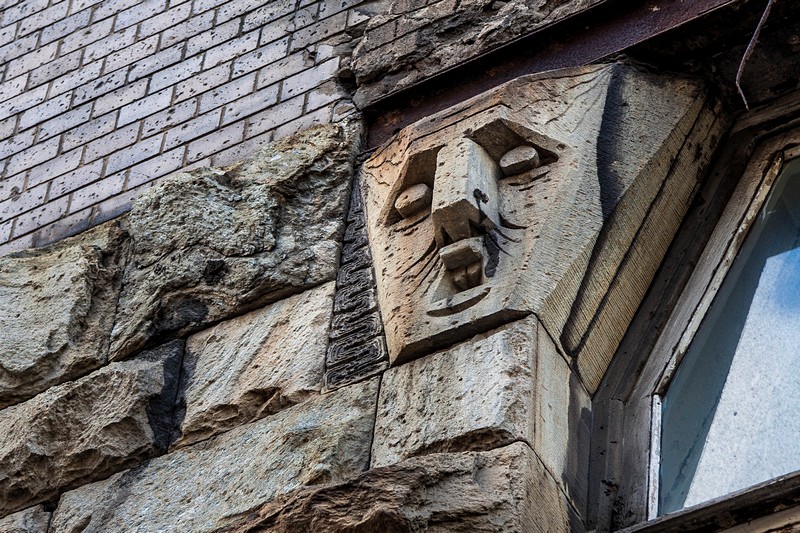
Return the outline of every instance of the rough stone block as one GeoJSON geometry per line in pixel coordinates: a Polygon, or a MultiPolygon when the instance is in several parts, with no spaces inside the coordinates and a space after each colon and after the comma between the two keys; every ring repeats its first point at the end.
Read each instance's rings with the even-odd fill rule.
{"type": "Polygon", "coordinates": [[[49,524],[51,513],[45,511],[43,505],[38,505],[10,515],[0,519],[0,530],[4,533],[41,533],[46,532],[49,524]]]}
{"type": "Polygon", "coordinates": [[[142,354],[135,359],[112,364],[78,380],[53,387],[22,404],[11,406],[0,412],[0,434],[6,435],[0,447],[0,514],[7,514],[26,506],[48,500],[62,491],[90,481],[97,480],[134,465],[140,461],[164,450],[168,444],[183,345],[182,341],[174,341],[157,349],[142,354]]]}
{"type": "Polygon", "coordinates": [[[163,335],[187,334],[215,322],[299,292],[334,278],[357,135],[343,126],[325,126],[307,130],[290,139],[268,145],[251,160],[225,170],[203,168],[166,179],[138,199],[130,215],[130,233],[134,243],[134,258],[126,269],[116,324],[112,334],[111,359],[122,358],[163,335]]]}
{"type": "Polygon", "coordinates": [[[580,532],[585,528],[572,511],[550,475],[525,443],[515,443],[505,447],[485,452],[442,453],[415,458],[387,467],[373,469],[357,478],[341,484],[303,489],[262,506],[250,512],[224,520],[219,530],[243,532],[248,531],[279,531],[287,533],[302,533],[310,531],[323,531],[330,533],[361,531],[402,532],[410,531],[490,533],[503,532],[580,532]]]}
{"type": "Polygon", "coordinates": [[[384,466],[421,454],[452,451],[483,450],[521,440],[532,445],[534,436],[533,414],[535,361],[537,324],[535,319],[526,319],[509,325],[487,335],[483,335],[449,349],[388,370],[384,374],[378,406],[372,461],[373,467],[384,466]]]}
{"type": "Polygon", "coordinates": [[[117,222],[102,226],[76,237],[45,248],[20,252],[0,258],[0,316],[2,320],[0,331],[0,407],[27,399],[55,384],[83,375],[105,363],[110,332],[113,321],[125,254],[124,249],[125,233],[117,222]]]}
{"type": "Polygon", "coordinates": [[[264,308],[223,323],[188,338],[180,400],[185,403],[185,415],[180,426],[181,436],[175,446],[186,445],[297,404],[320,391],[328,332],[332,312],[334,283],[329,282],[319,287],[274,303],[264,308]]]}
{"type": "Polygon", "coordinates": [[[367,468],[377,389],[377,378],[314,399],[267,418],[235,429],[198,444],[181,449],[150,461],[147,465],[117,474],[106,480],[85,486],[62,496],[51,525],[51,531],[73,531],[77,528],[87,533],[102,531],[218,531],[223,525],[226,517],[246,512],[276,497],[304,486],[337,483],[354,477],[367,468]]]}

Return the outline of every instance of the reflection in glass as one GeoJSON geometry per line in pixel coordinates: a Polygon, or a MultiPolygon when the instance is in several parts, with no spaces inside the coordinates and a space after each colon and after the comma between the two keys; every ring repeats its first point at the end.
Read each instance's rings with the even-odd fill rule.
{"type": "Polygon", "coordinates": [[[662,420],[659,515],[694,505],[800,469],[800,300],[800,160],[794,160],[784,168],[730,270],[671,383],[662,403],[662,420]]]}

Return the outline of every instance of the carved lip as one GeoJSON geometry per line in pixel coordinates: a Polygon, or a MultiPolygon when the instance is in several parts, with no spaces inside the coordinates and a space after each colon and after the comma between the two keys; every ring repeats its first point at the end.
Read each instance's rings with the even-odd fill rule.
{"type": "Polygon", "coordinates": [[[438,317],[454,314],[463,311],[476,304],[489,294],[491,287],[488,285],[483,285],[458,293],[455,295],[434,302],[426,313],[431,316],[438,317]]]}

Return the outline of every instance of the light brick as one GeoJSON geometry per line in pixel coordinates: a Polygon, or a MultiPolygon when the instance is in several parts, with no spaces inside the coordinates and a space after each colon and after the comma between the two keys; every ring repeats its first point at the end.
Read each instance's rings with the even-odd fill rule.
{"type": "Polygon", "coordinates": [[[36,49],[38,34],[32,34],[19,39],[15,39],[6,45],[0,47],[0,63],[6,63],[14,59],[30,52],[36,49]]]}
{"type": "Polygon", "coordinates": [[[116,122],[116,112],[112,112],[92,120],[66,133],[64,137],[63,146],[63,150],[70,150],[78,146],[83,145],[92,140],[101,136],[109,133],[114,130],[116,122]]]}
{"type": "MultiPolygon", "coordinates": [[[[50,97],[57,95],[85,84],[90,84],[95,87],[99,82],[98,78],[101,70],[101,62],[96,62],[85,66],[78,70],[65,75],[55,80],[50,83],[50,97]]],[[[112,87],[107,90],[114,89],[112,87]]],[[[76,90],[76,95],[79,93],[76,90]]]]}
{"type": "Polygon", "coordinates": [[[19,21],[19,29],[17,34],[18,38],[27,35],[37,30],[44,28],[61,20],[67,15],[69,4],[69,0],[62,0],[48,8],[31,15],[19,21]]]}
{"type": "Polygon", "coordinates": [[[2,26],[6,26],[16,21],[20,20],[46,8],[48,5],[48,0],[26,0],[14,6],[6,8],[2,11],[2,26]]]}
{"type": "Polygon", "coordinates": [[[40,229],[35,232],[36,246],[40,247],[74,235],[89,228],[91,221],[91,214],[92,208],[88,208],[81,211],[66,216],[40,229]]]}
{"type": "Polygon", "coordinates": [[[82,51],[78,50],[47,63],[35,69],[30,72],[29,85],[32,87],[40,85],[49,81],[59,76],[69,72],[79,67],[81,60],[82,51]]]}
{"type": "Polygon", "coordinates": [[[225,125],[242,119],[277,103],[278,91],[278,83],[271,86],[252,93],[232,102],[228,103],[224,108],[222,125],[225,125]]]}
{"type": "Polygon", "coordinates": [[[341,89],[335,81],[328,81],[319,86],[306,94],[306,111],[309,112],[336,101],[348,97],[341,89]]]}
{"type": "Polygon", "coordinates": [[[333,1],[325,1],[320,3],[319,12],[319,17],[321,20],[351,8],[362,2],[364,0],[335,0],[333,1]]]}
{"type": "Polygon", "coordinates": [[[113,23],[113,19],[106,19],[93,24],[75,33],[69,35],[61,41],[60,53],[65,54],[83,47],[107,36],[112,33],[113,23]]]}
{"type": "Polygon", "coordinates": [[[209,49],[218,44],[229,40],[235,37],[239,31],[239,20],[233,20],[221,25],[215,26],[210,30],[190,38],[186,45],[186,53],[187,57],[197,54],[209,49]]]}
{"type": "Polygon", "coordinates": [[[347,21],[347,12],[340,13],[318,22],[318,23],[299,30],[294,33],[292,43],[293,48],[297,49],[305,47],[313,43],[326,39],[335,34],[344,31],[347,21]]]}
{"type": "Polygon", "coordinates": [[[238,76],[253,71],[277,61],[285,57],[288,49],[289,39],[289,37],[276,41],[243,55],[235,60],[233,66],[233,75],[238,76]]]}
{"type": "Polygon", "coordinates": [[[9,162],[6,171],[10,175],[23,171],[54,157],[58,150],[59,138],[54,138],[42,143],[39,143],[13,156],[9,162]]]}
{"type": "MultiPolygon", "coordinates": [[[[186,3],[170,9],[160,14],[144,19],[139,26],[139,37],[140,39],[163,31],[185,20],[189,17],[191,9],[191,3],[186,3]]],[[[162,42],[162,48],[164,47],[162,42]]]]}
{"type": "Polygon", "coordinates": [[[98,203],[104,199],[115,195],[121,192],[123,188],[125,179],[124,174],[114,174],[92,183],[73,192],[71,196],[70,207],[70,212],[74,213],[87,207],[98,203]]]}
{"type": "Polygon", "coordinates": [[[4,27],[0,27],[0,46],[3,46],[14,41],[19,23],[15,23],[4,27]]]}
{"type": "Polygon", "coordinates": [[[126,85],[107,94],[98,98],[94,102],[92,112],[92,117],[98,117],[112,111],[123,107],[128,104],[137,100],[145,95],[148,87],[147,80],[143,79],[131,84],[126,85]]]}
{"type": "Polygon", "coordinates": [[[161,147],[163,136],[160,135],[144,139],[129,147],[115,152],[108,157],[106,168],[106,173],[113,173],[130,167],[159,153],[161,147]]]}
{"type": "Polygon", "coordinates": [[[214,11],[209,11],[193,17],[181,23],[166,29],[161,35],[161,47],[168,47],[174,44],[185,41],[187,39],[211,28],[213,24],[214,16],[214,11]]]}
{"type": "Polygon", "coordinates": [[[26,85],[28,76],[27,72],[4,83],[0,84],[0,102],[7,100],[24,92],[26,85]]]}
{"type": "Polygon", "coordinates": [[[169,107],[172,99],[173,88],[171,87],[140,99],[124,107],[119,111],[118,126],[123,126],[169,107]]]}
{"type": "Polygon", "coordinates": [[[244,31],[248,31],[255,28],[260,28],[266,24],[286,15],[290,15],[294,9],[296,3],[292,0],[275,0],[253,11],[245,16],[243,27],[244,31]]]}
{"type": "Polygon", "coordinates": [[[274,139],[281,139],[293,135],[297,132],[315,125],[329,123],[332,109],[330,105],[309,113],[307,113],[287,123],[280,126],[275,130],[274,139]]]}
{"type": "Polygon", "coordinates": [[[184,160],[185,147],[181,146],[136,165],[130,169],[128,181],[128,188],[132,189],[138,186],[174,172],[182,167],[184,160]]]}
{"type": "Polygon", "coordinates": [[[35,234],[31,233],[21,236],[12,230],[12,237],[14,240],[0,246],[0,255],[2,255],[15,251],[31,248],[35,246],[35,234]]]}
{"type": "Polygon", "coordinates": [[[247,138],[251,138],[292,120],[302,115],[304,97],[300,96],[280,103],[248,119],[247,138]]]}
{"type": "Polygon", "coordinates": [[[297,52],[267,67],[263,68],[259,71],[257,88],[261,89],[267,86],[272,85],[297,73],[309,67],[313,66],[313,62],[307,62],[305,52],[297,52]]]}
{"type": "Polygon", "coordinates": [[[0,201],[6,200],[13,196],[20,195],[24,187],[26,174],[25,173],[21,173],[7,178],[0,179],[0,201]]]}
{"type": "Polygon", "coordinates": [[[201,13],[208,10],[212,9],[226,2],[228,0],[194,0],[193,5],[193,9],[195,13],[201,13]]]}
{"type": "MultiPolygon", "coordinates": [[[[82,154],[82,149],[76,149],[61,155],[31,169],[29,173],[28,187],[33,187],[46,182],[60,175],[62,175],[75,169],[79,166],[82,154]]],[[[50,198],[55,198],[51,193],[50,198]]]]}
{"type": "Polygon", "coordinates": [[[83,9],[83,7],[99,3],[93,14],[94,20],[101,20],[122,12],[128,8],[139,4],[141,0],[73,0],[73,8],[77,4],[80,9],[83,9]]]}
{"type": "Polygon", "coordinates": [[[259,7],[264,4],[263,0],[232,0],[220,6],[216,9],[216,20],[217,24],[228,21],[259,7]]]}
{"type": "Polygon", "coordinates": [[[98,224],[116,217],[130,210],[134,200],[145,191],[153,186],[153,182],[142,185],[136,188],[114,197],[106,199],[94,206],[94,212],[93,223],[98,224]]]}
{"type": "Polygon", "coordinates": [[[88,25],[90,20],[91,10],[85,9],[66,18],[57,21],[43,28],[40,37],[40,44],[46,44],[61,38],[74,32],[88,25]]]}
{"type": "Polygon", "coordinates": [[[0,160],[4,159],[25,149],[31,146],[33,143],[35,131],[33,130],[28,130],[17,134],[4,141],[0,141],[0,160]]]}
{"type": "Polygon", "coordinates": [[[97,97],[108,93],[125,85],[125,81],[128,73],[123,69],[92,80],[75,90],[74,103],[76,105],[86,102],[97,97]]]}
{"type": "Polygon", "coordinates": [[[176,146],[187,142],[212,131],[219,126],[221,110],[215,110],[171,129],[167,133],[165,145],[165,149],[170,149],[176,146]]]}
{"type": "Polygon", "coordinates": [[[37,141],[41,142],[71,129],[75,127],[86,123],[90,119],[92,108],[92,104],[87,104],[57,116],[40,125],[39,124],[37,141]]]}
{"type": "Polygon", "coordinates": [[[141,124],[138,122],[117,129],[108,135],[101,138],[97,139],[86,145],[84,156],[84,161],[88,163],[112,153],[117,150],[130,145],[136,142],[141,124]]]}
{"type": "Polygon", "coordinates": [[[88,165],[81,166],[74,170],[53,179],[50,185],[50,198],[57,198],[82,187],[101,178],[102,172],[103,161],[97,161],[88,165]]]}
{"type": "Polygon", "coordinates": [[[129,65],[138,61],[156,52],[158,41],[158,36],[156,35],[110,54],[105,60],[103,70],[103,74],[108,73],[129,65]]]}
{"type": "Polygon", "coordinates": [[[197,55],[172,66],[157,72],[150,76],[150,80],[149,91],[152,93],[189,78],[201,71],[202,65],[202,56],[197,55]]]}
{"type": "Polygon", "coordinates": [[[4,221],[9,220],[23,213],[27,212],[44,204],[47,198],[47,193],[48,187],[46,183],[22,192],[10,195],[9,199],[0,202],[0,221],[4,221]]]}
{"type": "MultiPolygon", "coordinates": [[[[13,225],[13,221],[7,221],[0,224],[0,243],[6,243],[11,237],[11,233],[13,225]]],[[[4,255],[5,251],[1,245],[0,248],[0,255],[4,255]]]]}
{"type": "Polygon", "coordinates": [[[205,93],[200,97],[199,112],[204,113],[216,108],[252,92],[255,86],[256,73],[252,73],[225,84],[205,93]]]}
{"type": "Polygon", "coordinates": [[[294,27],[293,24],[293,15],[287,15],[287,16],[280,18],[261,27],[261,35],[259,41],[259,45],[264,45],[289,35],[292,33],[294,27]]]}
{"type": "Polygon", "coordinates": [[[172,47],[147,57],[137,62],[132,66],[128,77],[129,81],[133,81],[174,64],[180,61],[183,53],[183,45],[179,44],[172,47]]]}
{"type": "Polygon", "coordinates": [[[8,62],[6,75],[9,79],[31,71],[42,65],[55,59],[58,51],[58,43],[50,43],[13,60],[8,62]]]}
{"type": "Polygon", "coordinates": [[[240,55],[255,49],[258,45],[259,33],[255,31],[238,38],[233,39],[220,45],[206,51],[202,68],[207,69],[228,61],[235,56],[240,55]]]}
{"type": "Polygon", "coordinates": [[[226,63],[209,70],[206,70],[184,81],[177,84],[175,88],[175,102],[179,102],[197,95],[227,82],[230,77],[230,63],[226,63]]]}
{"type": "Polygon", "coordinates": [[[13,135],[16,127],[17,121],[18,116],[12,116],[7,118],[0,121],[0,140],[4,140],[8,138],[13,135]]]}
{"type": "Polygon", "coordinates": [[[325,81],[329,80],[334,77],[338,69],[338,58],[336,58],[297,74],[285,80],[282,88],[281,99],[287,99],[293,97],[315,88],[325,81]]]}
{"type": "MultiPolygon", "coordinates": [[[[84,48],[83,64],[87,64],[99,60],[111,54],[129,46],[133,45],[136,40],[136,27],[134,26],[108,36],[95,42],[84,48]]],[[[109,72],[123,66],[116,64],[109,64],[104,72],[109,72]]],[[[152,44],[152,40],[147,42],[152,44]]]]}
{"type": "Polygon", "coordinates": [[[142,133],[143,136],[149,136],[161,132],[170,127],[187,121],[193,117],[196,113],[197,103],[197,98],[192,98],[146,118],[144,122],[142,133]]]}
{"type": "Polygon", "coordinates": [[[145,0],[117,14],[113,30],[117,31],[142,21],[164,11],[166,7],[166,0],[145,0]]]}
{"type": "Polygon", "coordinates": [[[52,118],[69,110],[71,98],[71,94],[69,92],[50,99],[39,105],[26,111],[21,115],[20,124],[20,129],[26,129],[52,118]]]}
{"type": "Polygon", "coordinates": [[[220,129],[193,142],[187,147],[186,158],[189,163],[208,157],[243,140],[244,130],[244,122],[239,122],[224,128],[220,129]]]}
{"type": "Polygon", "coordinates": [[[252,155],[262,146],[271,140],[272,136],[272,132],[267,132],[235,145],[228,149],[213,155],[211,159],[211,164],[218,167],[227,166],[240,161],[252,155]]]}

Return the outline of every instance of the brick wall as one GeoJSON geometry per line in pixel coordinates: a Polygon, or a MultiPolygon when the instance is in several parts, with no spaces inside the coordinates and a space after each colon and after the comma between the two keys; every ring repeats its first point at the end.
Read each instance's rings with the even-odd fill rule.
{"type": "Polygon", "coordinates": [[[355,110],[337,75],[371,15],[384,9],[382,2],[283,0],[5,0],[0,17],[0,253],[32,246],[41,246],[126,212],[134,198],[161,178],[186,167],[230,164],[253,152],[259,144],[287,135],[312,124],[338,120],[355,110]]]}

